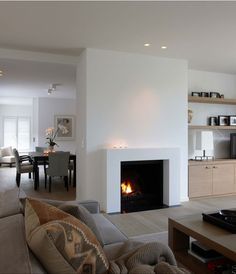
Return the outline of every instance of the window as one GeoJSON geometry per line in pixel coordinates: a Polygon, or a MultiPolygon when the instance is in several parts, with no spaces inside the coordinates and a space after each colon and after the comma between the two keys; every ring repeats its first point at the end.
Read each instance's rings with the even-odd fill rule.
{"type": "Polygon", "coordinates": [[[30,118],[28,117],[5,117],[4,120],[4,146],[11,146],[18,149],[20,151],[29,151],[30,149],[30,130],[31,132],[30,125],[30,118]]]}

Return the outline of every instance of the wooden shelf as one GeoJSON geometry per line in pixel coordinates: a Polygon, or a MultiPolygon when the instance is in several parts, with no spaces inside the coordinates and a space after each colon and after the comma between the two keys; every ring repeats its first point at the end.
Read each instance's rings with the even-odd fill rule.
{"type": "Polygon", "coordinates": [[[236,99],[229,99],[219,98],[203,97],[192,96],[188,96],[188,102],[193,103],[199,103],[216,104],[223,104],[236,105],[236,99]]]}
{"type": "Polygon", "coordinates": [[[177,261],[182,264],[192,272],[190,273],[205,273],[203,274],[213,273],[207,269],[207,264],[203,263],[192,255],[188,254],[188,250],[190,246],[190,237],[193,238],[201,243],[205,246],[216,251],[226,258],[235,262],[236,260],[236,246],[232,243],[235,243],[236,239],[236,235],[229,232],[219,227],[204,221],[203,222],[202,216],[200,213],[192,215],[183,216],[176,219],[168,218],[168,240],[169,246],[174,253],[177,261]]]}
{"type": "Polygon", "coordinates": [[[203,263],[197,259],[192,256],[188,254],[187,250],[183,250],[179,251],[175,251],[174,253],[177,261],[184,265],[185,266],[189,269],[194,270],[195,273],[201,273],[208,274],[213,273],[208,269],[207,268],[207,264],[203,263]]]}
{"type": "Polygon", "coordinates": [[[196,129],[211,130],[236,130],[236,126],[215,126],[199,125],[189,125],[188,128],[191,129],[196,129]]]}

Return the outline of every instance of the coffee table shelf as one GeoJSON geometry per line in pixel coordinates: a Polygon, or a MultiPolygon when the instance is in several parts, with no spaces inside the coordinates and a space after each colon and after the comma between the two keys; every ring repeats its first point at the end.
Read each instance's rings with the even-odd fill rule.
{"type": "Polygon", "coordinates": [[[174,253],[177,260],[179,262],[195,273],[211,273],[207,268],[207,264],[203,263],[188,253],[190,246],[190,237],[197,240],[206,246],[217,251],[225,257],[236,263],[236,235],[229,232],[212,224],[206,222],[202,220],[202,214],[198,214],[175,219],[169,218],[169,234],[168,232],[169,240],[169,245],[174,253]]]}
{"type": "Polygon", "coordinates": [[[184,251],[178,251],[174,252],[176,259],[179,262],[188,268],[188,269],[193,270],[197,273],[212,274],[212,271],[210,271],[207,269],[207,265],[201,262],[200,261],[189,254],[188,253],[185,249],[184,251]]]}

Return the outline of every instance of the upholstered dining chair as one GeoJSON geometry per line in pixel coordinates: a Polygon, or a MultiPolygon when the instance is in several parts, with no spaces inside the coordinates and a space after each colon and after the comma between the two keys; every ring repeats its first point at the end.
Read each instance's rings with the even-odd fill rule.
{"type": "Polygon", "coordinates": [[[15,158],[16,166],[16,183],[18,187],[20,186],[21,176],[22,173],[27,173],[29,174],[29,178],[31,178],[31,173],[34,173],[34,167],[33,162],[30,156],[26,155],[24,155],[20,156],[17,150],[18,149],[13,149],[13,153],[15,158]]]}
{"type": "Polygon", "coordinates": [[[36,152],[42,152],[43,153],[46,149],[47,151],[47,147],[42,147],[36,146],[35,149],[36,152]]]}
{"type": "Polygon", "coordinates": [[[71,185],[72,179],[72,170],[73,172],[73,177],[74,175],[74,162],[73,161],[69,161],[68,169],[69,171],[69,185],[71,185]]]}
{"type": "MultiPolygon", "coordinates": [[[[46,170],[48,163],[48,161],[46,160],[41,160],[43,161],[38,161],[38,165],[39,165],[43,166],[44,170],[45,186],[45,190],[47,186],[47,177],[46,170]]],[[[36,152],[44,153],[45,150],[47,150],[47,147],[44,147],[36,146],[35,149],[36,152]]]]}
{"type": "Polygon", "coordinates": [[[46,167],[46,173],[49,177],[49,192],[51,192],[52,178],[57,176],[65,178],[64,179],[65,187],[67,188],[67,192],[69,190],[68,183],[68,166],[69,162],[70,152],[65,152],[60,151],[56,152],[53,152],[48,154],[49,161],[49,165],[47,169],[46,167]]]}

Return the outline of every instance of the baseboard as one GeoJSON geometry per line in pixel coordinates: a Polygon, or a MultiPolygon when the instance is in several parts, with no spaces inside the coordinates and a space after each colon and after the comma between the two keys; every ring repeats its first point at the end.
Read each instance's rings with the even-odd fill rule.
{"type": "Polygon", "coordinates": [[[188,202],[189,200],[189,198],[187,197],[181,197],[180,200],[180,202],[188,202]]]}

